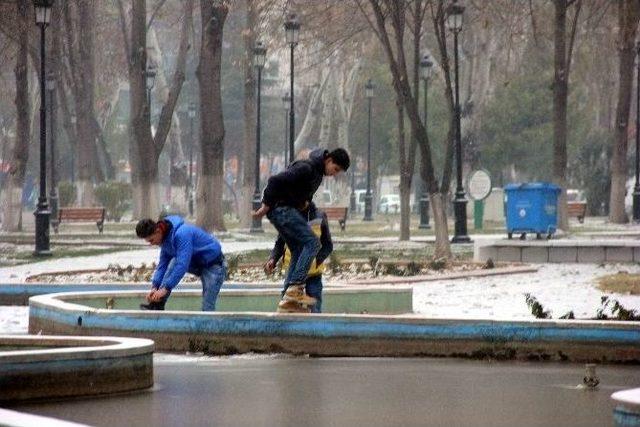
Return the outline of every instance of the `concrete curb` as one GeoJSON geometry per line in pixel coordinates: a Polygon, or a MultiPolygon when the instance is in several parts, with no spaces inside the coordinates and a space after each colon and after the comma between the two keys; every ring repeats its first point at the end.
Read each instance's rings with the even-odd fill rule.
{"type": "Polygon", "coordinates": [[[147,339],[103,337],[102,338],[69,336],[38,336],[0,335],[0,349],[5,348],[0,354],[0,402],[99,395],[144,389],[153,386],[153,359],[154,343],[147,339]]]}
{"type": "Polygon", "coordinates": [[[634,322],[551,320],[435,319],[419,316],[335,314],[285,314],[254,312],[217,312],[211,313],[178,311],[156,312],[143,312],[132,310],[105,310],[88,307],[80,301],[92,294],[60,294],[35,297],[30,299],[29,324],[30,331],[57,334],[121,335],[152,338],[158,349],[165,351],[202,351],[213,354],[225,354],[251,352],[272,352],[301,353],[324,356],[442,356],[509,359],[640,363],[640,331],[634,322]]]}

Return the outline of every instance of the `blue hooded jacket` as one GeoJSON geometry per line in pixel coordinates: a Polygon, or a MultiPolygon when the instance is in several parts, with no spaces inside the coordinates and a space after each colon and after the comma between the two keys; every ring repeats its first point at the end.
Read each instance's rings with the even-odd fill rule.
{"type": "Polygon", "coordinates": [[[152,285],[157,288],[161,286],[171,290],[178,284],[186,272],[199,275],[202,270],[222,258],[222,252],[220,243],[203,229],[185,222],[180,216],[168,216],[163,219],[172,225],[168,235],[164,238],[161,248],[159,263],[152,279],[152,285]],[[169,262],[175,258],[175,264],[166,278],[165,275],[169,262]]]}

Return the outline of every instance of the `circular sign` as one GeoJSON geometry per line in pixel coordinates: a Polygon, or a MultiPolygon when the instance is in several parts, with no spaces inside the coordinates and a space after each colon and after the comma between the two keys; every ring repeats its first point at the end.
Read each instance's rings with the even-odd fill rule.
{"type": "Polygon", "coordinates": [[[488,172],[482,169],[480,169],[472,172],[469,176],[467,184],[469,196],[474,200],[478,201],[483,200],[488,197],[491,192],[492,188],[492,184],[490,176],[488,172]]]}

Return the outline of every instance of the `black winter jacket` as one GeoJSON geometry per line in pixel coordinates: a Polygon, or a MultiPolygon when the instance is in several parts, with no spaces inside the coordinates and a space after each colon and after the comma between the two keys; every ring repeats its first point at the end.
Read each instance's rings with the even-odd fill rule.
{"type": "Polygon", "coordinates": [[[301,208],[306,201],[310,202],[321,183],[324,175],[324,160],[328,154],[328,150],[317,149],[311,152],[308,159],[300,160],[294,162],[283,171],[269,178],[266,188],[264,189],[262,202],[271,208],[278,206],[288,206],[296,208],[301,208]]]}

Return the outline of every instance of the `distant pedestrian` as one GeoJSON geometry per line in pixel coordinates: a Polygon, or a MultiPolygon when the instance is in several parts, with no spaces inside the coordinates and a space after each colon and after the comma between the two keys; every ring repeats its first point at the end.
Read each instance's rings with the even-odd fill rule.
{"type": "Polygon", "coordinates": [[[315,304],[316,300],[305,293],[305,283],[310,266],[317,255],[321,246],[319,240],[310,227],[305,217],[301,214],[311,202],[315,193],[322,182],[324,176],[334,176],[349,169],[350,161],[347,151],[341,148],[331,151],[320,149],[311,152],[308,159],[295,161],[284,171],[270,177],[263,194],[262,206],[252,214],[256,217],[262,217],[265,213],[291,251],[291,261],[284,285],[285,291],[280,305],[285,305],[287,301],[293,301],[298,304],[309,306],[315,304]]]}
{"type": "Polygon", "coordinates": [[[148,303],[139,305],[144,309],[153,310],[163,310],[172,290],[176,287],[187,271],[201,278],[203,290],[202,311],[214,311],[219,292],[226,275],[227,266],[219,241],[204,230],[194,225],[185,222],[180,216],[172,215],[157,221],[150,219],[141,219],[136,226],[136,233],[138,237],[143,238],[152,245],[156,245],[161,247],[159,262],[152,278],[152,287],[146,298],[148,303]]]}

